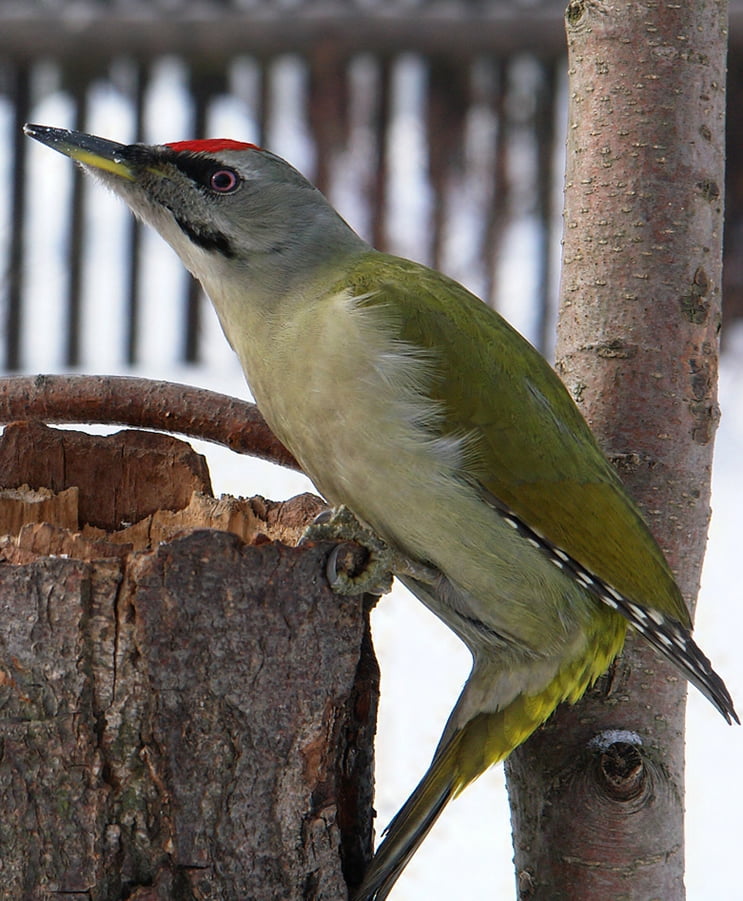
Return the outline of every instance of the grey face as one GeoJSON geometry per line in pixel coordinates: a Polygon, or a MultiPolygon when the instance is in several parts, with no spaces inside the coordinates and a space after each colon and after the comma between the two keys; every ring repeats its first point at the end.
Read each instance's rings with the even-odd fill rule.
{"type": "Polygon", "coordinates": [[[230,141],[194,141],[168,145],[120,144],[86,134],[28,124],[24,129],[28,135],[73,158],[123,198],[137,215],[155,227],[186,261],[192,260],[194,248],[229,260],[258,253],[274,255],[278,263],[282,254],[305,239],[308,230],[324,219],[338,218],[312,185],[285,161],[253,145],[230,141]]]}

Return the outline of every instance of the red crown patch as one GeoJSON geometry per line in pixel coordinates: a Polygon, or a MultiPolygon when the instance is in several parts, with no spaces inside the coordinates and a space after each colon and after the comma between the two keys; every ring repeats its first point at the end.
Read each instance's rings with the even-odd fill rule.
{"type": "Polygon", "coordinates": [[[212,153],[216,153],[227,150],[261,150],[256,144],[241,142],[229,139],[204,139],[202,140],[191,140],[169,143],[165,145],[177,152],[212,153]]]}

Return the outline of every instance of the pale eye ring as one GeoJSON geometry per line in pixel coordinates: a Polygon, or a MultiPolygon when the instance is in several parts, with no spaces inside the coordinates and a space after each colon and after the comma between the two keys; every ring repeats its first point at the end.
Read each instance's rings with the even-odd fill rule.
{"type": "Polygon", "coordinates": [[[214,192],[223,194],[232,192],[239,186],[240,182],[239,176],[233,169],[227,168],[220,168],[211,173],[209,180],[209,186],[214,192]]]}

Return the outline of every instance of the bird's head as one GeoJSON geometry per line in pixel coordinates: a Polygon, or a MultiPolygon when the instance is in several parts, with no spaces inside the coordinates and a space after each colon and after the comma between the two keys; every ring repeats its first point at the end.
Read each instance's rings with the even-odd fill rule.
{"type": "Polygon", "coordinates": [[[136,215],[155,228],[176,251],[190,271],[202,281],[214,300],[215,285],[235,279],[256,281],[280,291],[289,287],[294,276],[322,263],[327,255],[364,244],[316,189],[286,161],[255,145],[226,139],[185,141],[161,145],[121,144],[83,133],[29,124],[23,129],[27,135],[74,159],[124,199],[136,215]]]}

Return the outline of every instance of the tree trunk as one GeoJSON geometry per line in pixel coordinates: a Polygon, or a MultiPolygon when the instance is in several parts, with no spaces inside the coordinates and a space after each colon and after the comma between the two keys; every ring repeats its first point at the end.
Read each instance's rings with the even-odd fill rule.
{"type": "MultiPolygon", "coordinates": [[[[563,267],[557,367],[661,543],[691,609],[698,589],[708,523],[713,438],[718,417],[716,394],[720,305],[726,32],[726,4],[707,0],[691,3],[577,2],[567,8],[570,78],[563,267]]],[[[631,635],[619,663],[579,705],[564,708],[507,763],[520,898],[534,899],[661,898],[665,901],[684,898],[683,777],[685,681],[649,647],[631,635]]]]}
{"type": "Polygon", "coordinates": [[[0,498],[0,704],[0,821],[1,899],[32,901],[62,896],[80,901],[225,899],[340,899],[346,897],[346,879],[358,880],[371,848],[371,744],[377,700],[377,674],[362,599],[338,597],[320,577],[329,548],[322,544],[291,547],[323,502],[306,495],[285,503],[212,498],[202,458],[174,438],[133,432],[100,438],[33,425],[11,426],[0,441],[0,472],[10,489],[0,498]]]}

